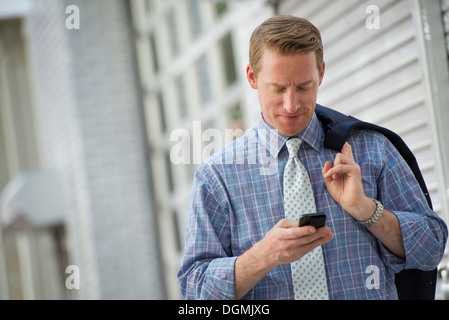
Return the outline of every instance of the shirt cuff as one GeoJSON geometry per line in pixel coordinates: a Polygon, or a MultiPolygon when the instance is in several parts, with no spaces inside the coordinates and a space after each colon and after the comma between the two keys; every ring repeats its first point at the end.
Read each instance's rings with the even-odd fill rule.
{"type": "Polygon", "coordinates": [[[228,258],[217,258],[210,261],[204,280],[202,287],[201,300],[235,300],[235,290],[234,273],[236,257],[230,257],[228,258]]]}
{"type": "MultiPolygon", "coordinates": [[[[394,211],[394,213],[399,220],[406,257],[405,260],[396,257],[395,263],[403,262],[403,269],[409,269],[432,270],[437,267],[440,257],[440,245],[433,229],[433,225],[430,221],[433,218],[410,212],[394,211]],[[427,219],[431,219],[428,221],[424,221],[427,219]]],[[[391,256],[395,257],[394,255],[390,253],[391,256]]]]}

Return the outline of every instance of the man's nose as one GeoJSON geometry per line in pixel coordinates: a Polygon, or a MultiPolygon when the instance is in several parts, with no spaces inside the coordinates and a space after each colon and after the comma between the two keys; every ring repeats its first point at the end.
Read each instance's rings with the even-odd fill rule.
{"type": "Polygon", "coordinates": [[[284,97],[284,108],[288,113],[292,114],[296,113],[300,106],[299,100],[297,96],[297,93],[293,90],[287,90],[284,97]]]}

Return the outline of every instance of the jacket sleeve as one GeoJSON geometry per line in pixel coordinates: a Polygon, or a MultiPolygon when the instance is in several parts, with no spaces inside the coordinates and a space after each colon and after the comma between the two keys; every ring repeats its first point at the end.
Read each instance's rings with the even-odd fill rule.
{"type": "Polygon", "coordinates": [[[410,168],[390,142],[386,139],[383,151],[385,161],[378,184],[378,198],[384,204],[385,208],[393,212],[398,218],[401,230],[406,256],[405,261],[395,256],[380,244],[382,254],[385,263],[392,267],[395,272],[399,272],[403,269],[410,269],[431,270],[437,267],[443,256],[448,234],[448,230],[444,221],[433,211],[429,207],[422,191],[410,168]]]}
{"type": "Polygon", "coordinates": [[[185,253],[178,275],[178,279],[183,299],[205,299],[209,300],[216,299],[235,299],[234,284],[234,266],[236,258],[232,256],[228,209],[225,192],[222,186],[218,183],[219,179],[207,164],[202,164],[195,174],[189,201],[186,224],[185,253]]]}

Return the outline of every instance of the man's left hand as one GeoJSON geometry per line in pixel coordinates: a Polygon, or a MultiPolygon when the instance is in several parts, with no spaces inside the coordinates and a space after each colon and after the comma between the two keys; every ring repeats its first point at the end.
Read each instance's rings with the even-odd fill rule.
{"type": "Polygon", "coordinates": [[[343,209],[356,219],[360,221],[369,220],[376,208],[375,203],[365,195],[362,182],[360,166],[355,162],[350,144],[346,142],[341,151],[336,156],[333,163],[327,161],[322,171],[325,184],[330,194],[335,201],[341,205],[343,209]]]}

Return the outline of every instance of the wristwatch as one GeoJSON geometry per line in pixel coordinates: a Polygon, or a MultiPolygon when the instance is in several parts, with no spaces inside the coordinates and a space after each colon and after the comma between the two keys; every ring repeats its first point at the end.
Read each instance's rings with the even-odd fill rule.
{"type": "Polygon", "coordinates": [[[356,220],[358,223],[368,228],[376,224],[383,212],[384,208],[380,201],[377,200],[373,198],[371,198],[376,204],[377,207],[376,210],[373,215],[370,219],[366,221],[362,221],[356,220]]]}

